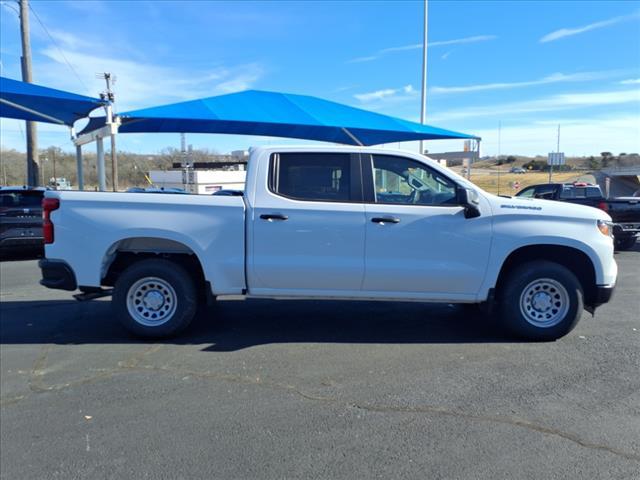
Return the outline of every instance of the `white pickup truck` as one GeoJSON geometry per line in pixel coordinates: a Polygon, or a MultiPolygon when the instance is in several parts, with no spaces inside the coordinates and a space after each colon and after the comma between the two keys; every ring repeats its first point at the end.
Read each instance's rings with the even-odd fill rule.
{"type": "Polygon", "coordinates": [[[250,154],[244,196],[167,195],[151,193],[119,193],[47,191],[43,207],[46,258],[40,261],[44,287],[81,291],[81,299],[110,295],[117,316],[135,335],[162,337],[176,334],[189,324],[200,304],[225,295],[278,298],[351,299],[461,303],[490,306],[510,332],[527,339],[550,340],[563,336],[576,325],[584,309],[591,311],[611,298],[617,277],[609,215],[599,209],[543,200],[500,197],[489,194],[446,168],[419,154],[363,147],[258,147],[250,154]]]}

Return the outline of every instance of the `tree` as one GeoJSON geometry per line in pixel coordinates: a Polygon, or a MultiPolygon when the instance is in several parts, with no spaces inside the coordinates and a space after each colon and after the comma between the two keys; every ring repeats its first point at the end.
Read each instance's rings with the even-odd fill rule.
{"type": "Polygon", "coordinates": [[[610,152],[601,152],[602,161],[601,161],[603,169],[605,167],[611,166],[610,165],[614,158],[612,153],[610,152]]]}
{"type": "Polygon", "coordinates": [[[591,155],[588,159],[588,168],[593,169],[600,169],[601,167],[601,161],[592,156],[591,155]]]}
{"type": "Polygon", "coordinates": [[[506,163],[514,163],[516,161],[516,157],[511,155],[509,155],[506,159],[506,163]]]}

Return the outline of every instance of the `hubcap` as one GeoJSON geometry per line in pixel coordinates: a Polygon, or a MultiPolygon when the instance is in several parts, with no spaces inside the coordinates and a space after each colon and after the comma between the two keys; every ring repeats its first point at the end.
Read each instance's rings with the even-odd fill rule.
{"type": "Polygon", "coordinates": [[[520,311],[527,322],[537,327],[546,328],[552,327],[559,324],[565,317],[570,307],[569,296],[564,286],[556,280],[547,278],[534,280],[524,288],[520,297],[520,311]]]}
{"type": "Polygon", "coordinates": [[[174,289],[169,283],[162,279],[157,277],[145,277],[135,282],[129,289],[127,296],[127,309],[132,318],[137,322],[145,326],[159,326],[165,323],[171,319],[175,312],[177,307],[177,296],[174,289]]]}

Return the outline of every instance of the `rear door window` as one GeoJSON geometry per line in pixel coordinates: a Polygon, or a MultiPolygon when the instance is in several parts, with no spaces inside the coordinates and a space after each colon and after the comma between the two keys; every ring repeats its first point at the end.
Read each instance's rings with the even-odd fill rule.
{"type": "Polygon", "coordinates": [[[282,196],[298,200],[315,201],[348,202],[355,201],[352,185],[352,159],[350,154],[318,153],[281,153],[272,155],[270,167],[270,176],[269,187],[272,192],[282,196]]]}

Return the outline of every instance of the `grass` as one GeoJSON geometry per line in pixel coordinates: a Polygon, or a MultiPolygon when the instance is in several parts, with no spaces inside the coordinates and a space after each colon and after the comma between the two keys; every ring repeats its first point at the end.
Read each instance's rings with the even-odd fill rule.
{"type": "MultiPolygon", "coordinates": [[[[544,183],[549,183],[548,173],[544,172],[535,172],[520,174],[502,173],[498,176],[497,172],[487,173],[474,173],[472,169],[471,176],[471,181],[483,189],[491,193],[507,195],[514,195],[520,190],[530,185],[544,183]],[[519,189],[512,188],[515,182],[519,182],[520,186],[519,189]]],[[[581,175],[579,172],[560,172],[552,174],[552,182],[572,182],[578,180],[581,175]]]]}

